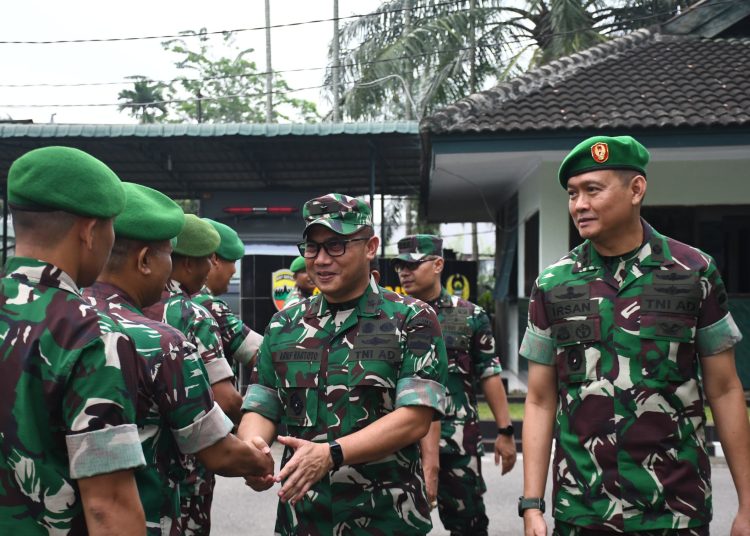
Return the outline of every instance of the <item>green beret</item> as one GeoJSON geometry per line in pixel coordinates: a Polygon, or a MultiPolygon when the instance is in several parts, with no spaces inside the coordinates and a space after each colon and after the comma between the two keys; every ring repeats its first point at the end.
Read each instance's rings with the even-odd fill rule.
{"type": "Polygon", "coordinates": [[[302,271],[306,271],[305,259],[301,255],[293,260],[291,264],[289,269],[294,273],[300,272],[302,271]]]}
{"type": "Polygon", "coordinates": [[[230,261],[236,261],[240,259],[244,256],[245,252],[244,244],[235,230],[226,225],[204,217],[203,220],[211,224],[218,233],[221,241],[219,246],[215,253],[223,259],[230,261]]]}
{"type": "Polygon", "coordinates": [[[192,214],[186,214],[184,227],[176,238],[176,243],[173,244],[173,251],[178,254],[191,257],[201,257],[210,255],[218,249],[221,242],[219,234],[209,223],[192,214]]]}
{"type": "Polygon", "coordinates": [[[148,187],[133,183],[123,182],[126,198],[125,208],[115,219],[114,224],[115,236],[151,242],[169,240],[177,236],[183,228],[185,221],[185,216],[181,207],[175,202],[164,194],[148,187]]]}
{"type": "Polygon", "coordinates": [[[558,178],[563,188],[567,188],[567,180],[574,176],[591,171],[602,169],[620,169],[637,171],[645,176],[645,169],[650,157],[649,153],[646,148],[631,136],[619,136],[615,137],[603,136],[595,136],[585,140],[577,145],[564,159],[559,169],[558,178]]]}
{"type": "Polygon", "coordinates": [[[87,217],[112,218],[121,212],[125,205],[125,193],[119,178],[111,169],[98,159],[80,150],[68,147],[51,146],[33,150],[19,157],[9,168],[7,185],[9,206],[20,210],[39,211],[53,211],[58,210],[87,217]]]}
{"type": "Polygon", "coordinates": [[[442,239],[438,236],[426,234],[407,235],[397,242],[398,254],[393,260],[400,260],[409,262],[418,261],[428,256],[435,256],[442,257],[442,239]]]}
{"type": "Polygon", "coordinates": [[[317,224],[322,225],[341,235],[350,235],[367,226],[372,227],[372,212],[369,204],[360,199],[336,193],[332,193],[308,201],[304,204],[303,215],[306,225],[303,235],[304,237],[310,227],[317,224]]]}

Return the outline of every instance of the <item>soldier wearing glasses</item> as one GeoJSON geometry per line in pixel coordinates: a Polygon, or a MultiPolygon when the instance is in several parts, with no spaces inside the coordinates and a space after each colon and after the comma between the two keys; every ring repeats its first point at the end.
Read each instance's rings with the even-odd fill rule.
{"type": "Polygon", "coordinates": [[[495,464],[502,462],[502,474],[512,470],[516,460],[516,449],[505,390],[500,377],[501,365],[497,355],[488,316],[481,307],[459,297],[449,295],[441,283],[444,261],[442,255],[442,239],[434,235],[419,234],[405,237],[398,242],[398,256],[392,261],[404,292],[429,304],[435,311],[440,322],[448,354],[448,377],[445,415],[441,422],[434,422],[429,434],[421,441],[423,463],[429,499],[437,499],[440,517],[445,527],[453,534],[487,535],[488,521],[482,496],[486,490],[481,471],[481,439],[479,428],[476,391],[481,388],[496,420],[499,432],[494,447],[495,464]]]}
{"type": "Polygon", "coordinates": [[[371,277],[369,267],[380,243],[373,231],[370,206],[358,199],[338,194],[331,194],[308,201],[302,209],[306,224],[300,249],[309,272],[321,293],[274,315],[266,331],[258,359],[259,383],[250,386],[243,405],[244,415],[238,434],[246,441],[259,436],[269,443],[275,438],[278,423],[286,424],[288,435],[277,438],[286,446],[280,472],[272,478],[248,478],[248,484],[258,491],[282,481],[276,526],[276,534],[349,534],[365,531],[378,534],[426,534],[431,530],[430,511],[420,464],[418,441],[443,411],[446,364],[445,349],[436,315],[425,303],[380,288],[371,277]]]}

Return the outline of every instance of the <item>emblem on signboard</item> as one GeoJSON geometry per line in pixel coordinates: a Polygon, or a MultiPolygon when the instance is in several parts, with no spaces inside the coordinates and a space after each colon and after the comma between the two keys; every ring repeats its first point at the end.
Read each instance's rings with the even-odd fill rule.
{"type": "Polygon", "coordinates": [[[608,146],[605,142],[600,142],[595,144],[591,147],[591,151],[592,157],[594,161],[601,164],[607,161],[609,157],[609,151],[608,146]]]}
{"type": "Polygon", "coordinates": [[[461,274],[452,274],[447,278],[446,285],[446,289],[449,294],[460,297],[467,300],[469,299],[470,291],[470,284],[468,278],[461,274]]]}
{"type": "Polygon", "coordinates": [[[272,280],[272,292],[274,304],[277,310],[279,311],[283,309],[286,299],[293,290],[295,286],[294,275],[292,271],[286,268],[275,271],[271,274],[272,280]]]}

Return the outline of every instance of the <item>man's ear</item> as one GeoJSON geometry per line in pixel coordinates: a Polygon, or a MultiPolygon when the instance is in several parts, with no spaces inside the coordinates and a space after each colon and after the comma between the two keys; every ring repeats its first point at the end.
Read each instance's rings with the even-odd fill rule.
{"type": "Polygon", "coordinates": [[[78,232],[79,238],[86,248],[90,250],[93,249],[94,243],[94,230],[98,222],[99,221],[95,218],[77,217],[75,224],[78,228],[78,232]]]}
{"type": "Polygon", "coordinates": [[[646,191],[647,187],[647,181],[643,175],[637,175],[632,178],[629,187],[631,195],[631,203],[634,205],[638,205],[642,203],[645,196],[646,191]]]}
{"type": "Polygon", "coordinates": [[[148,246],[144,246],[138,251],[137,260],[137,267],[139,272],[144,275],[150,275],[152,272],[150,264],[151,264],[151,251],[148,246]]]}
{"type": "Polygon", "coordinates": [[[434,273],[441,274],[443,270],[445,265],[443,257],[439,257],[434,260],[433,266],[434,272],[434,273]]]}
{"type": "Polygon", "coordinates": [[[377,235],[373,235],[366,243],[366,255],[369,261],[370,260],[374,259],[377,254],[380,243],[380,239],[377,235]]]}

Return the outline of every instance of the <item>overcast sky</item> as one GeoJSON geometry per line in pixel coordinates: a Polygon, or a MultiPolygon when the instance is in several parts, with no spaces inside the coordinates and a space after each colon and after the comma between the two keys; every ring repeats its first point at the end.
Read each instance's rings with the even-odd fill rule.
{"type": "MultiPolygon", "coordinates": [[[[131,0],[127,2],[108,2],[85,0],[27,0],[3,3],[3,15],[0,19],[0,41],[63,40],[176,34],[184,30],[198,30],[204,26],[209,32],[264,26],[264,0],[231,1],[227,0],[194,1],[152,0],[131,0]]],[[[179,75],[173,64],[177,56],[162,50],[161,39],[105,43],[0,45],[0,85],[16,84],[117,82],[136,74],[156,79],[170,79],[179,75]]],[[[48,87],[22,88],[0,87],[0,119],[29,119],[43,123],[50,122],[53,113],[55,123],[135,123],[127,113],[118,111],[116,106],[89,108],[46,107],[42,108],[12,108],[7,105],[116,103],[119,90],[133,86],[128,83],[120,85],[52,88],[48,87]]],[[[278,70],[317,67],[325,67],[333,23],[326,22],[272,30],[273,69],[278,70]]],[[[329,0],[271,0],[271,25],[332,18],[333,2],[329,0]]],[[[265,71],[265,32],[249,31],[236,34],[236,42],[241,48],[252,47],[257,50],[252,58],[258,65],[259,71],[265,71]]],[[[324,70],[283,74],[292,88],[322,85],[324,70]]],[[[339,17],[369,12],[379,4],[379,0],[339,0],[339,17]]],[[[329,109],[319,88],[293,94],[317,102],[321,113],[329,109]]]]}

